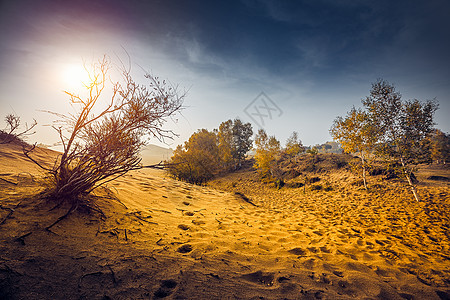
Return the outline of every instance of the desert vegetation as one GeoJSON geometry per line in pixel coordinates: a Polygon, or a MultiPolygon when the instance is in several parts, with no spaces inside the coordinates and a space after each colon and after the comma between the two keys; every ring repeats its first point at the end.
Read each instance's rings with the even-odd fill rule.
{"type": "Polygon", "coordinates": [[[330,131],[345,153],[340,152],[336,141],[314,146],[304,146],[297,131],[293,131],[284,144],[261,128],[254,136],[252,126],[238,119],[222,122],[217,129],[196,131],[186,142],[175,149],[170,160],[147,168],[141,164],[140,150],[147,136],[169,138],[175,133],[161,129],[165,120],[180,110],[184,96],[173,87],[148,74],[149,86],[138,85],[125,70],[122,84],[113,85],[113,97],[108,99],[106,107],[99,108],[110,66],[108,60],[101,60],[95,67],[87,98],[67,93],[78,113],[72,116],[59,115],[63,121],[56,128],[64,152],[58,152],[22,142],[34,125],[20,127],[20,118],[13,115],[6,118],[6,129],[1,132],[0,161],[0,299],[160,299],[164,298],[199,299],[235,298],[240,299],[266,298],[271,299],[446,299],[450,297],[449,188],[449,135],[433,127],[433,115],[437,108],[435,101],[403,101],[392,85],[384,81],[376,81],[362,108],[352,108],[345,117],[337,117],[330,131]],[[380,108],[393,115],[388,119],[378,119],[380,108]],[[411,188],[419,200],[415,201],[409,192],[411,188]],[[102,212],[102,218],[88,212],[102,212]]]}
{"type": "Polygon", "coordinates": [[[414,166],[420,163],[428,162],[431,158],[431,152],[430,143],[427,142],[433,130],[434,123],[433,116],[438,107],[436,101],[421,102],[416,99],[408,101],[402,101],[400,94],[393,85],[384,80],[380,79],[372,84],[372,88],[368,97],[362,101],[365,110],[353,108],[348,114],[346,118],[338,117],[335,121],[330,131],[333,137],[343,145],[345,151],[351,153],[357,152],[361,158],[362,174],[365,188],[367,189],[366,178],[366,166],[369,162],[368,157],[374,155],[387,164],[400,176],[406,179],[416,200],[420,201],[413,180],[414,166]]]}
{"type": "Polygon", "coordinates": [[[169,161],[170,166],[167,170],[173,177],[190,183],[201,184],[206,182],[221,173],[236,170],[240,167],[252,145],[252,127],[250,123],[244,123],[239,119],[235,119],[234,121],[230,120],[221,123],[218,129],[211,131],[204,129],[196,131],[184,145],[180,145],[175,149],[174,154],[169,161]]]}
{"type": "MultiPolygon", "coordinates": [[[[69,203],[70,209],[65,216],[82,204],[90,205],[89,198],[84,197],[100,186],[125,174],[130,171],[142,168],[140,150],[147,140],[148,136],[160,139],[171,138],[174,134],[171,130],[163,130],[162,126],[167,119],[178,112],[181,108],[185,94],[178,91],[176,87],[150,74],[145,75],[146,85],[139,84],[132,77],[130,71],[123,66],[118,68],[122,81],[110,82],[113,65],[106,56],[85,70],[89,73],[89,82],[84,83],[85,91],[81,94],[74,92],[65,92],[69,98],[71,105],[77,109],[75,113],[68,115],[50,112],[60,118],[53,127],[58,134],[63,150],[53,163],[45,165],[37,161],[33,156],[36,145],[28,147],[24,145],[23,152],[26,157],[35,163],[48,174],[47,189],[47,196],[58,205],[69,203]],[[104,90],[111,87],[110,91],[104,90]]],[[[7,118],[11,133],[18,127],[18,119],[12,121],[7,118]]],[[[31,129],[27,128],[24,132],[15,135],[18,137],[31,129]]]]}
{"type": "MultiPolygon", "coordinates": [[[[433,161],[445,163],[448,159],[449,136],[434,127],[434,114],[438,107],[437,100],[429,100],[422,102],[416,99],[404,101],[394,85],[380,78],[372,86],[369,96],[362,100],[363,108],[352,108],[345,117],[336,117],[330,130],[331,135],[340,145],[345,153],[355,155],[360,161],[340,159],[342,164],[361,176],[364,189],[369,190],[367,179],[369,173],[374,174],[385,173],[391,178],[403,178],[408,185],[416,200],[420,199],[415,185],[416,181],[415,173],[418,164],[429,163],[433,161]]],[[[210,132],[204,128],[194,133],[184,146],[178,146],[170,162],[174,167],[169,169],[169,173],[174,177],[191,183],[202,184],[212,179],[219,174],[235,171],[240,167],[252,145],[251,137],[252,129],[250,124],[244,124],[238,119],[233,121],[229,120],[220,124],[219,128],[210,132]]],[[[307,161],[308,169],[313,172],[319,159],[319,150],[325,153],[334,147],[329,143],[310,147],[304,147],[297,132],[293,132],[283,148],[275,136],[269,136],[264,129],[259,129],[255,136],[254,161],[253,165],[261,181],[274,184],[278,188],[284,187],[286,181],[303,174],[299,171],[298,163],[307,161]]],[[[305,185],[309,179],[304,178],[305,185]]]]}
{"type": "Polygon", "coordinates": [[[0,144],[5,144],[14,142],[23,144],[27,136],[33,134],[33,129],[37,124],[36,119],[29,125],[25,123],[25,128],[21,128],[21,122],[20,117],[14,114],[9,114],[5,116],[5,120],[6,126],[4,130],[0,130],[0,144]]]}

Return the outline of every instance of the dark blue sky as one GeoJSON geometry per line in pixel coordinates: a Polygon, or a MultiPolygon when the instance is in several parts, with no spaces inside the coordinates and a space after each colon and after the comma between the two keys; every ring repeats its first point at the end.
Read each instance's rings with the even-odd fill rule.
{"type": "MultiPolygon", "coordinates": [[[[260,125],[246,108],[262,91],[281,109],[281,115],[266,120],[264,128],[283,142],[292,131],[298,131],[305,144],[321,143],[330,139],[328,130],[334,118],[359,105],[362,98],[368,95],[372,83],[381,77],[393,83],[406,99],[416,98],[424,100],[436,97],[441,106],[437,114],[438,128],[450,132],[450,2],[445,0],[417,1],[352,1],[348,0],[298,1],[275,1],[253,0],[231,1],[49,1],[13,0],[0,2],[0,99],[1,111],[4,115],[11,110],[29,117],[43,118],[43,124],[48,118],[35,113],[37,109],[64,110],[62,89],[59,72],[69,64],[79,64],[107,54],[114,58],[126,56],[123,47],[130,54],[135,70],[141,67],[190,89],[183,116],[171,126],[182,135],[175,144],[187,139],[192,132],[201,127],[211,129],[226,119],[238,117],[253,124],[256,129],[260,125]]],[[[50,144],[51,137],[36,135],[50,144]]]]}

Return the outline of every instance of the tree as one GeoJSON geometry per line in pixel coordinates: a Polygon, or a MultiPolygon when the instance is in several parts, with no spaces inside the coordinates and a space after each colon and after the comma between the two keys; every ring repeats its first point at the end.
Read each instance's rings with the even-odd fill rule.
{"type": "Polygon", "coordinates": [[[304,151],[304,148],[302,143],[298,136],[298,132],[294,131],[287,140],[286,143],[284,151],[290,158],[295,158],[299,154],[304,151]]]}
{"type": "Polygon", "coordinates": [[[438,129],[436,129],[429,135],[428,139],[430,144],[431,150],[431,159],[437,163],[441,163],[446,164],[446,162],[450,160],[450,135],[445,133],[438,129]]]}
{"type": "Polygon", "coordinates": [[[170,160],[171,167],[167,169],[169,173],[178,180],[183,180],[190,183],[197,184],[202,184],[214,177],[220,170],[219,148],[216,142],[217,138],[216,134],[205,129],[202,129],[191,135],[188,141],[185,142],[184,146],[179,145],[174,152],[174,153],[170,160]]]}
{"type": "Polygon", "coordinates": [[[12,114],[8,114],[5,118],[6,126],[5,130],[0,130],[0,144],[5,144],[10,143],[14,141],[22,143],[23,138],[30,135],[35,133],[30,131],[38,124],[34,119],[32,125],[25,124],[25,128],[18,132],[18,131],[21,126],[21,121],[19,116],[12,114]]]}
{"type": "Polygon", "coordinates": [[[256,147],[255,160],[255,166],[261,178],[265,179],[270,181],[274,179],[273,168],[273,163],[276,159],[276,155],[280,152],[280,142],[273,136],[268,136],[264,129],[260,129],[257,134],[255,140],[256,147]]]}
{"type": "Polygon", "coordinates": [[[386,81],[380,79],[373,84],[369,95],[363,102],[372,125],[376,128],[378,140],[376,150],[378,153],[390,161],[397,162],[399,166],[399,171],[406,179],[416,200],[420,201],[414,183],[413,185],[412,177],[414,166],[421,162],[424,157],[430,153],[423,142],[427,136],[433,129],[433,116],[438,107],[435,101],[428,100],[423,103],[417,100],[402,102],[400,93],[396,91],[394,86],[386,81]]]}
{"type": "Polygon", "coordinates": [[[245,158],[246,153],[252,148],[252,142],[251,137],[253,134],[251,123],[244,123],[239,119],[235,119],[234,121],[230,120],[221,123],[217,132],[219,152],[219,155],[221,159],[225,170],[235,169],[241,166],[242,162],[245,158]]]}
{"type": "Polygon", "coordinates": [[[233,123],[231,119],[221,123],[217,132],[217,141],[220,159],[224,170],[229,170],[234,166],[233,147],[233,123]]]}
{"type": "Polygon", "coordinates": [[[253,132],[252,127],[250,123],[244,123],[239,119],[235,119],[233,123],[232,132],[233,134],[232,153],[233,158],[236,160],[238,166],[241,166],[242,162],[245,158],[246,153],[252,148],[253,141],[251,139],[253,132]]]}
{"type": "Polygon", "coordinates": [[[362,176],[365,189],[367,190],[366,169],[368,162],[368,156],[373,149],[378,139],[377,131],[370,119],[368,114],[360,109],[353,107],[345,118],[339,117],[335,119],[331,128],[330,133],[335,140],[339,142],[346,153],[358,153],[361,160],[362,176]]]}
{"type": "Polygon", "coordinates": [[[113,83],[109,99],[102,99],[109,80],[107,75],[113,66],[106,56],[93,65],[89,74],[90,82],[85,83],[86,95],[82,96],[71,92],[64,92],[69,96],[71,104],[79,110],[73,115],[55,114],[61,118],[59,122],[60,126],[54,128],[58,133],[64,151],[52,167],[42,165],[32,158],[32,152],[36,146],[23,150],[25,155],[49,173],[52,181],[52,188],[49,195],[60,204],[68,202],[72,205],[67,215],[82,202],[82,197],[105,183],[125,174],[130,171],[141,168],[139,153],[148,136],[160,139],[173,137],[174,132],[161,128],[167,119],[177,113],[181,108],[185,94],[179,94],[177,88],[149,74],[144,75],[149,85],[142,85],[135,82],[129,72],[123,68],[119,70],[122,75],[122,81],[113,83]]]}

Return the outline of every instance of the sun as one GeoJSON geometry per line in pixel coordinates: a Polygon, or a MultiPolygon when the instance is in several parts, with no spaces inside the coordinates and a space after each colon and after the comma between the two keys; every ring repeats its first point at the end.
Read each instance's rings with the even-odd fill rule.
{"type": "Polygon", "coordinates": [[[62,77],[64,84],[67,88],[73,89],[77,89],[85,87],[85,85],[89,83],[90,80],[88,71],[83,67],[84,66],[74,64],[70,64],[65,67],[63,71],[62,77]]]}

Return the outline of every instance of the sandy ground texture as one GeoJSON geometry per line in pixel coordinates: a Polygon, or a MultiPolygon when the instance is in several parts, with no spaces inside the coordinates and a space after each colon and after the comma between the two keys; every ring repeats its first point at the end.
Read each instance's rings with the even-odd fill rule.
{"type": "MultiPolygon", "coordinates": [[[[170,179],[161,171],[135,171],[109,184],[109,189],[96,191],[96,201],[107,217],[102,221],[96,213],[76,212],[47,231],[45,227],[51,224],[69,208],[63,207],[51,210],[51,203],[45,203],[37,196],[44,188],[40,180],[41,173],[31,164],[20,157],[20,149],[0,144],[0,176],[10,182],[0,180],[0,299],[306,299],[450,299],[450,188],[447,182],[423,180],[418,189],[423,201],[417,203],[406,189],[397,183],[387,183],[370,179],[373,190],[369,193],[352,184],[357,179],[344,171],[319,174],[320,181],[328,190],[312,190],[311,186],[296,188],[287,186],[279,190],[258,182],[253,171],[248,170],[217,179],[204,188],[170,179]]],[[[40,159],[44,161],[55,153],[42,151],[40,159]]],[[[440,170],[440,176],[448,176],[448,170],[440,170]]]]}

